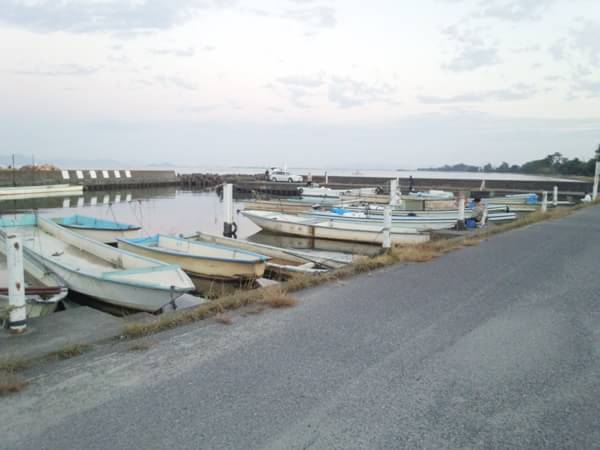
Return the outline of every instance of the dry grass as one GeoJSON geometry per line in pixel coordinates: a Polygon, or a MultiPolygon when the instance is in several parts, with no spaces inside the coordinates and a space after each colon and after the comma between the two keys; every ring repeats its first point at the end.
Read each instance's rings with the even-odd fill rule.
{"type": "Polygon", "coordinates": [[[234,322],[231,316],[225,313],[219,313],[215,316],[215,320],[220,323],[226,325],[230,325],[234,322]]]}
{"type": "Polygon", "coordinates": [[[268,306],[272,308],[287,308],[295,306],[299,302],[293,298],[288,295],[286,290],[281,288],[279,285],[278,286],[265,289],[263,297],[259,302],[260,304],[268,306]]]}
{"type": "Polygon", "coordinates": [[[0,371],[9,372],[17,372],[25,369],[29,366],[29,362],[23,358],[19,356],[10,356],[12,357],[1,359],[0,362],[0,371]]]}
{"type": "Polygon", "coordinates": [[[74,344],[70,344],[55,352],[50,353],[48,356],[49,359],[63,360],[78,356],[91,349],[91,345],[82,343],[76,343],[74,344]]]}
{"type": "Polygon", "coordinates": [[[27,386],[28,382],[19,375],[13,371],[0,370],[0,397],[12,394],[20,391],[27,386]]]}
{"type": "MultiPolygon", "coordinates": [[[[474,235],[436,240],[421,244],[398,246],[386,253],[373,257],[359,257],[351,264],[340,269],[319,274],[296,274],[279,286],[248,290],[238,290],[231,294],[222,296],[213,301],[188,310],[178,311],[163,314],[153,322],[127,323],[123,333],[124,337],[136,337],[148,335],[223,314],[227,311],[250,305],[261,305],[276,308],[289,307],[298,303],[288,293],[316,286],[328,282],[337,282],[361,273],[367,273],[380,268],[401,262],[417,263],[430,261],[448,252],[467,246],[477,245],[486,238],[504,232],[542,221],[566,216],[587,205],[579,205],[573,208],[559,208],[550,210],[546,213],[534,212],[526,215],[512,222],[479,230],[474,235]]],[[[245,314],[256,314],[263,311],[258,309],[245,314]]]]}
{"type": "Polygon", "coordinates": [[[156,345],[156,342],[151,341],[147,340],[140,340],[131,344],[128,348],[129,351],[138,351],[138,352],[150,350],[149,349],[156,345]]]}

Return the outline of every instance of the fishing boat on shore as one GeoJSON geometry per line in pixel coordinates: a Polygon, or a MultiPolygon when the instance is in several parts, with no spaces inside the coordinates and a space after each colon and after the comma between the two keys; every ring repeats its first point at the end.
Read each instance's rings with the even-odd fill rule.
{"type": "Polygon", "coordinates": [[[132,239],[117,239],[119,248],[146,257],[154,258],[167,263],[180,265],[185,272],[193,278],[199,278],[226,281],[253,280],[261,277],[264,273],[268,257],[263,255],[240,249],[233,248],[218,244],[191,240],[180,237],[157,234],[152,236],[132,239]]]}
{"type": "Polygon", "coordinates": [[[55,185],[45,185],[0,187],[0,200],[10,200],[19,199],[38,198],[59,196],[63,195],[67,196],[72,195],[81,195],[83,192],[83,185],[78,185],[59,184],[55,185]]]}
{"type": "Polygon", "coordinates": [[[279,274],[306,273],[320,273],[332,269],[340,268],[348,264],[348,261],[333,257],[328,257],[316,255],[305,252],[247,241],[247,240],[229,238],[205,233],[199,232],[193,235],[184,237],[188,240],[219,245],[244,251],[252,252],[264,255],[270,258],[266,263],[267,271],[279,274]]]}
{"type": "MultiPolygon", "coordinates": [[[[391,215],[392,227],[403,227],[414,228],[419,230],[447,229],[452,228],[456,225],[458,218],[458,213],[451,214],[435,215],[431,214],[422,216],[391,215]]],[[[376,215],[372,216],[365,214],[335,208],[329,211],[313,211],[300,214],[312,217],[345,221],[357,223],[376,223],[383,224],[384,219],[382,215],[376,215]]],[[[517,216],[515,213],[488,213],[486,221],[499,222],[515,220],[517,216]]],[[[469,218],[469,213],[466,213],[464,217],[469,218]]]]}
{"type": "Polygon", "coordinates": [[[22,234],[24,249],[24,253],[55,274],[72,290],[89,296],[114,306],[135,310],[155,312],[185,293],[194,290],[194,285],[180,267],[140,256],[102,243],[75,233],[46,218],[31,214],[25,214],[14,218],[6,217],[0,219],[0,227],[22,234]]]}
{"type": "MultiPolygon", "coordinates": [[[[54,274],[48,271],[34,259],[24,253],[23,261],[25,288],[26,314],[27,318],[34,318],[44,316],[55,311],[60,301],[65,298],[68,293],[68,289],[64,283],[54,274]]],[[[3,321],[7,320],[9,303],[8,298],[8,276],[5,256],[6,256],[6,237],[4,233],[0,231],[0,254],[4,255],[0,260],[0,328],[3,321]]]]}
{"type": "Polygon", "coordinates": [[[140,226],[123,223],[81,215],[73,215],[65,217],[52,219],[59,225],[88,238],[93,239],[108,244],[116,244],[117,238],[126,239],[139,237],[141,228],[140,226]]]}
{"type": "MultiPolygon", "coordinates": [[[[354,223],[307,216],[298,216],[267,211],[254,211],[246,210],[241,213],[258,226],[266,230],[278,233],[317,238],[352,241],[379,244],[383,243],[384,227],[379,224],[354,223]]],[[[391,231],[390,236],[392,242],[396,244],[413,244],[425,242],[430,239],[429,234],[420,232],[415,229],[394,227],[391,231]]]]}

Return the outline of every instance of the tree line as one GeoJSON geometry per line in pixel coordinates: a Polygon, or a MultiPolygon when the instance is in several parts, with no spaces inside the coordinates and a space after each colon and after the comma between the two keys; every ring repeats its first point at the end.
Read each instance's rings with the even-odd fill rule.
{"type": "Polygon", "coordinates": [[[593,176],[594,174],[596,161],[600,161],[600,144],[595,151],[595,156],[587,161],[576,158],[570,159],[557,152],[548,155],[541,159],[530,161],[520,165],[503,162],[499,166],[494,166],[489,163],[483,166],[477,166],[461,163],[453,165],[446,165],[436,168],[418,169],[421,170],[445,171],[485,172],[514,173],[536,174],[547,175],[560,175],[593,176]]]}

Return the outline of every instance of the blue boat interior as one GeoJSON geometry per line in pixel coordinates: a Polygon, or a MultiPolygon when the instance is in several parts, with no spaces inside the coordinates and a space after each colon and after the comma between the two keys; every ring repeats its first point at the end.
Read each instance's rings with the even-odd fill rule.
{"type": "Polygon", "coordinates": [[[141,229],[141,227],[134,225],[122,223],[80,215],[74,215],[56,219],[55,220],[57,223],[68,228],[92,229],[101,230],[132,231],[141,229]]]}

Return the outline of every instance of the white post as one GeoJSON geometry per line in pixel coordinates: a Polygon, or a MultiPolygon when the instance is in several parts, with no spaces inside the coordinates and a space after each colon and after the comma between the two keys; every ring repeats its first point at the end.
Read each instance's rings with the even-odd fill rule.
{"type": "Polygon", "coordinates": [[[383,236],[382,247],[385,249],[391,249],[391,227],[392,223],[391,208],[390,206],[384,206],[384,221],[383,236]]]}
{"type": "Polygon", "coordinates": [[[598,189],[600,174],[600,161],[596,161],[595,170],[594,180],[592,196],[592,201],[596,201],[598,194],[598,189]]]}
{"type": "Polygon", "coordinates": [[[553,189],[553,200],[552,202],[554,207],[557,207],[558,205],[558,186],[555,185],[553,189]]]}
{"type": "Polygon", "coordinates": [[[547,191],[543,191],[542,196],[542,200],[541,211],[542,213],[546,213],[547,211],[547,207],[548,195],[547,191]]]}
{"type": "Polygon", "coordinates": [[[393,179],[391,180],[390,181],[390,185],[389,204],[392,206],[396,206],[398,203],[397,193],[398,187],[398,181],[397,179],[393,179]]]}
{"type": "Polygon", "coordinates": [[[312,174],[309,172],[307,175],[307,182],[308,184],[312,184],[312,174]]]}
{"type": "Polygon", "coordinates": [[[457,230],[464,230],[465,228],[465,197],[464,192],[460,191],[458,195],[458,208],[457,225],[456,223],[457,230]]]}
{"type": "Polygon", "coordinates": [[[6,250],[8,278],[9,314],[9,323],[10,333],[19,334],[24,332],[27,326],[26,317],[26,308],[23,261],[23,253],[21,236],[11,235],[6,238],[6,250]]]}
{"type": "Polygon", "coordinates": [[[230,237],[234,234],[233,227],[233,185],[229,183],[223,184],[223,194],[224,216],[224,222],[223,235],[226,237],[230,237]]]}

